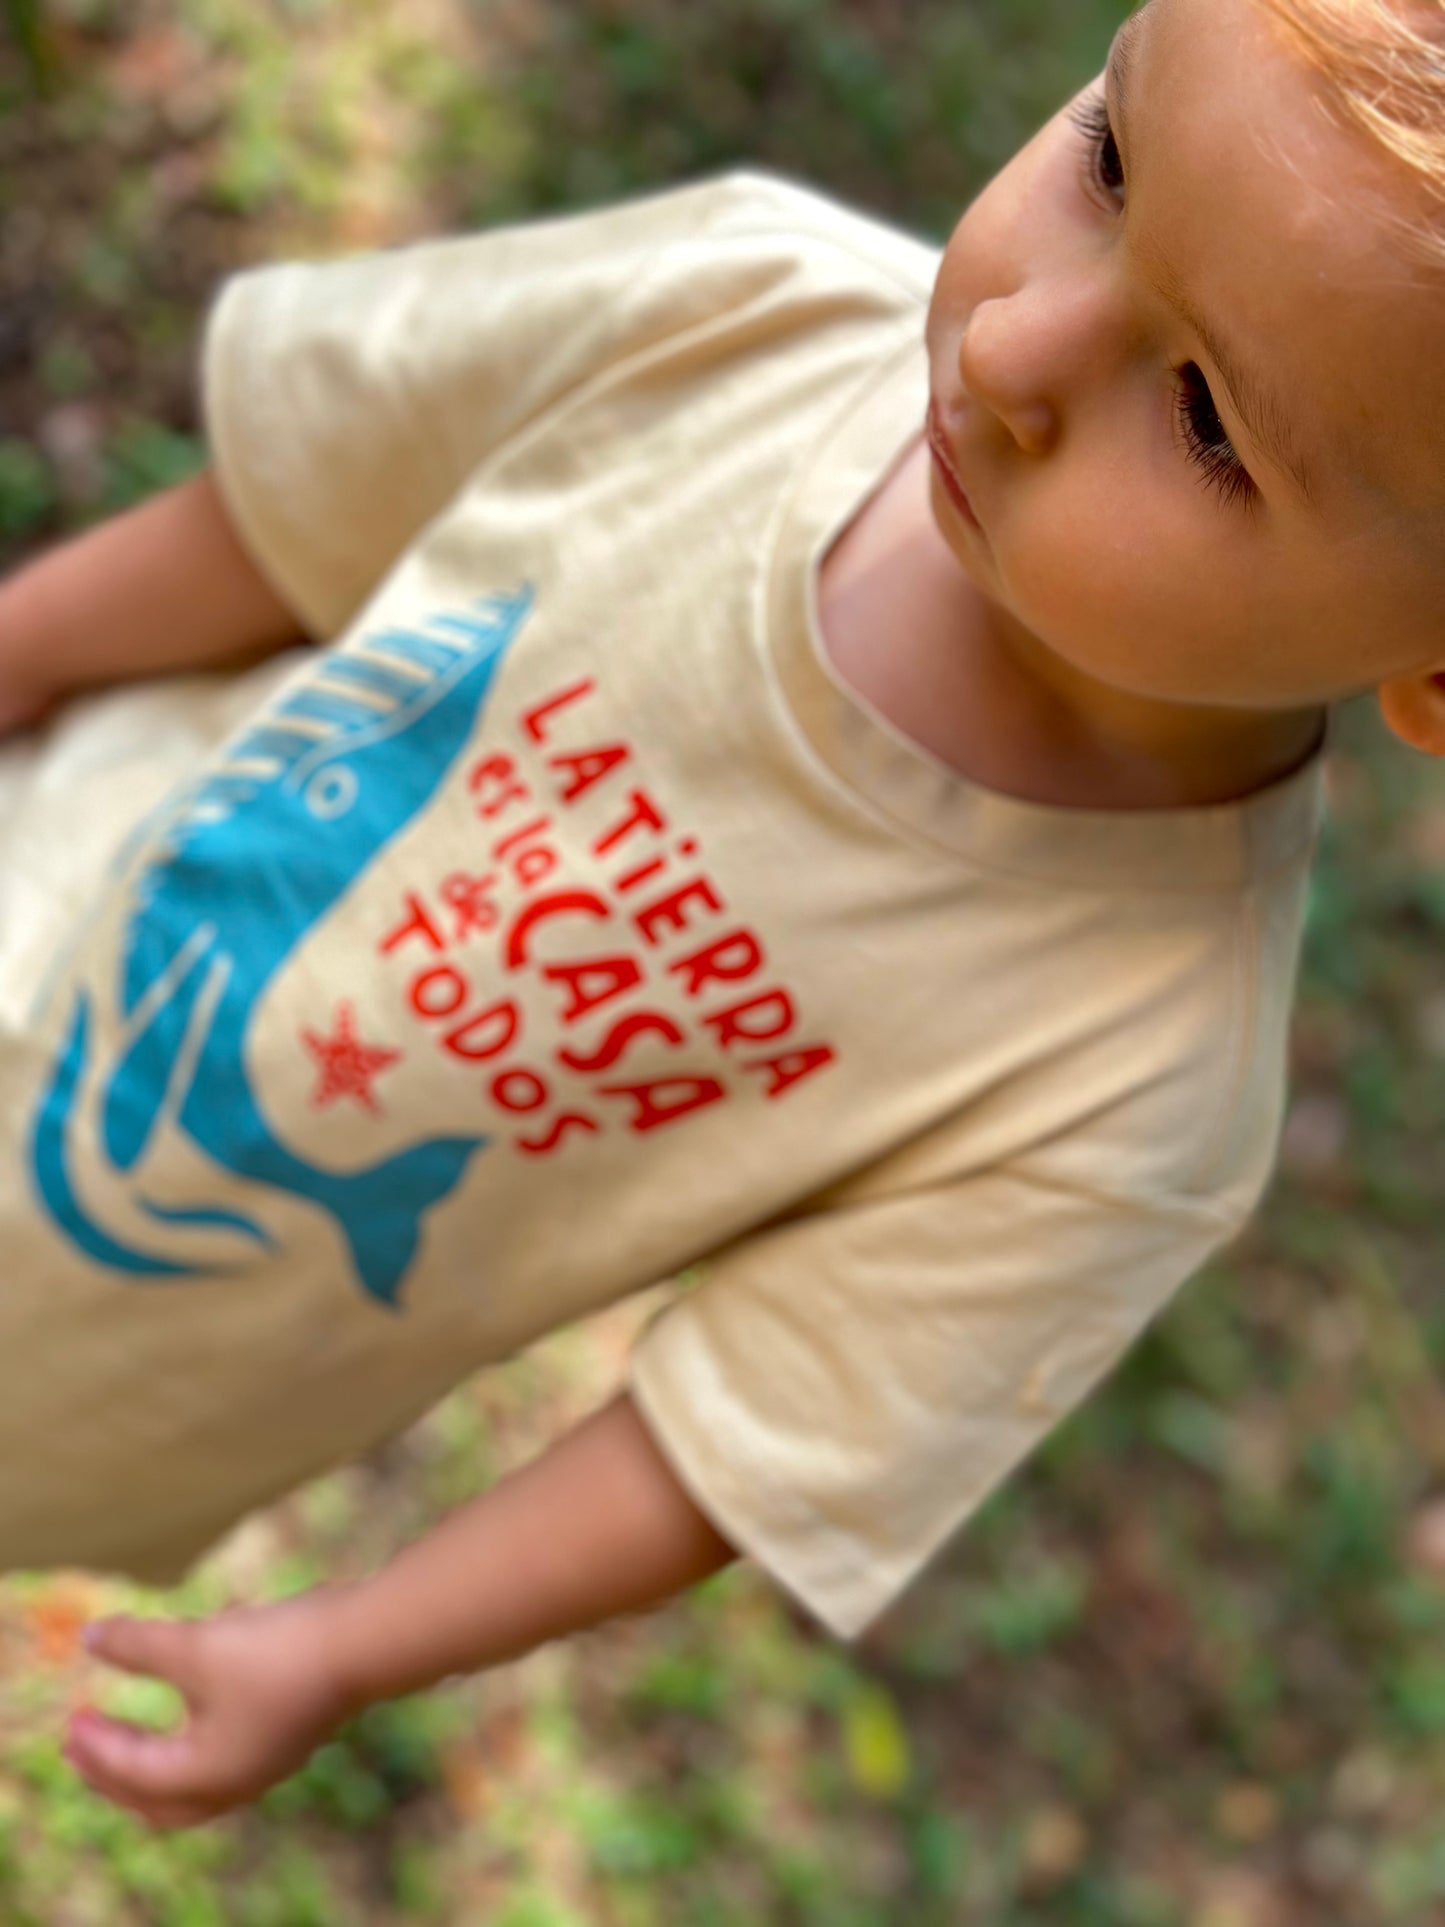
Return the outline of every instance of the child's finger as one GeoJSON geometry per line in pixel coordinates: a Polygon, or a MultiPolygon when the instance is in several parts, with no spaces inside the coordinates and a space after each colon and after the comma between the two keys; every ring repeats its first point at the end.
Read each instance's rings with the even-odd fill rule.
{"type": "Polygon", "coordinates": [[[166,1831],[178,1831],[206,1824],[220,1816],[215,1808],[198,1803],[160,1803],[130,1798],[122,1788],[107,1783],[102,1777],[81,1775],[85,1782],[94,1793],[117,1808],[130,1813],[151,1828],[166,1831]]]}
{"type": "Polygon", "coordinates": [[[184,1621],[116,1617],[89,1623],[81,1634],[86,1651],[112,1666],[125,1671],[165,1679],[189,1697],[196,1684],[195,1629],[184,1621]]]}
{"type": "Polygon", "coordinates": [[[86,1708],[73,1716],[67,1728],[66,1755],[86,1779],[105,1779],[109,1797],[123,1798],[126,1804],[186,1802],[205,1798],[202,1789],[196,1785],[197,1767],[194,1745],[189,1733],[162,1734],[108,1718],[86,1708]]]}
{"type": "Polygon", "coordinates": [[[203,1824],[216,1817],[216,1809],[209,1803],[180,1801],[174,1802],[159,1801],[136,1796],[126,1786],[110,1777],[92,1761],[83,1762],[67,1747],[66,1756],[88,1788],[117,1807],[132,1813],[152,1827],[169,1830],[185,1828],[203,1824]]]}

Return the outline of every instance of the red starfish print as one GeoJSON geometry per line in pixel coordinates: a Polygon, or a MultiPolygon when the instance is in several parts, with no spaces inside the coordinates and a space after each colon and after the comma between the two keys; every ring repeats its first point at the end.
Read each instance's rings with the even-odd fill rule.
{"type": "Polygon", "coordinates": [[[348,1001],[337,1006],[332,1037],[324,1037],[309,1029],[303,1029],[301,1035],[306,1046],[321,1067],[321,1077],[311,1099],[314,1108],[323,1108],[345,1096],[353,1097],[375,1115],[379,1110],[371,1085],[373,1078],[381,1071],[398,1061],[403,1052],[362,1045],[355,1033],[353,1007],[348,1001]]]}

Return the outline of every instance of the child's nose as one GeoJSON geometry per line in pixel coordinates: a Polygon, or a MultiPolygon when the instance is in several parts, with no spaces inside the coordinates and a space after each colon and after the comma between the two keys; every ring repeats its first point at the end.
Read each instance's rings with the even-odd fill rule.
{"type": "Polygon", "coordinates": [[[1045,396],[1031,372],[1014,332],[1016,299],[1006,298],[982,302],[972,313],[959,345],[959,374],[965,389],[976,403],[994,413],[1023,452],[1036,455],[1046,453],[1058,434],[1054,406],[1045,396]]]}
{"type": "Polygon", "coordinates": [[[1021,451],[1031,455],[1047,454],[1059,439],[1070,412],[1078,406],[1088,384],[1099,381],[1108,363],[1111,337],[1107,292],[1084,277],[1070,281],[1051,277],[1032,282],[1012,294],[983,301],[973,310],[957,351],[960,377],[970,396],[997,416],[1021,451]]]}

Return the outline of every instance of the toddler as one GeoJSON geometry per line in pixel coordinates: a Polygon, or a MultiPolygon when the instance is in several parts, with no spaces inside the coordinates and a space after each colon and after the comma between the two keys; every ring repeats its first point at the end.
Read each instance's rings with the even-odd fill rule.
{"type": "Polygon", "coordinates": [[[197,1623],[107,1620],[88,1635],[103,1660],[175,1683],[190,1718],[165,1736],[78,1714],[68,1753],[92,1786],[161,1826],[191,1825],[261,1793],[357,1708],[657,1601],[746,1554],[843,1638],[867,1626],[1247,1216],[1266,1182],[1282,1113],[1286,1034],[1329,705],[1369,688],[1408,743],[1445,750],[1445,4],[1440,0],[1151,0],[1119,33],[1105,75],[1004,169],[939,252],[789,183],[743,171],[604,211],[231,278],[206,322],[200,379],[211,469],[15,574],[0,592],[0,684],[13,737],[0,772],[0,1035],[14,1176],[0,1202],[10,1278],[1,1309],[0,1564],[79,1564],[169,1582],[244,1512],[399,1430],[476,1367],[597,1306],[707,1260],[642,1336],[615,1402],[366,1580],[197,1623]],[[136,684],[51,711],[64,694],[127,677],[136,684]]]}

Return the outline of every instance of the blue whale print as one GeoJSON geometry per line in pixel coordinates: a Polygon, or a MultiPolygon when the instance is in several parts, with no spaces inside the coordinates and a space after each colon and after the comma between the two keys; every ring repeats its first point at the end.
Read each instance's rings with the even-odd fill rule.
{"type": "MultiPolygon", "coordinates": [[[[463,614],[433,614],[422,629],[384,629],[320,657],[317,670],[229,745],[222,759],[164,809],[154,852],[136,874],[121,944],[116,995],[122,1033],[109,1066],[91,1071],[93,1016],[90,992],[77,990],[65,1037],[33,1120],[30,1149],[33,1181],[54,1223],[92,1260],[136,1279],[190,1277],[222,1268],[189,1262],[125,1242],[94,1220],[81,1201],[74,1178],[75,1110],[87,1088],[97,1091],[98,1145],[113,1172],[136,1177],[161,1122],[171,1123],[225,1171],[309,1200],[336,1220],[363,1290],[393,1306],[417,1246],[423,1213],[452,1192],[485,1138],[432,1137],[357,1173],[329,1172],[294,1154],[272,1132],[245,1069],[247,1032],[263,993],[289,956],[432,797],[469,741],[497,668],[533,604],[528,586],[514,595],[481,598],[463,614]]],[[[272,1235],[245,1214],[198,1198],[190,1208],[155,1204],[133,1187],[134,1204],[157,1224],[217,1229],[269,1247],[272,1235]]]]}

